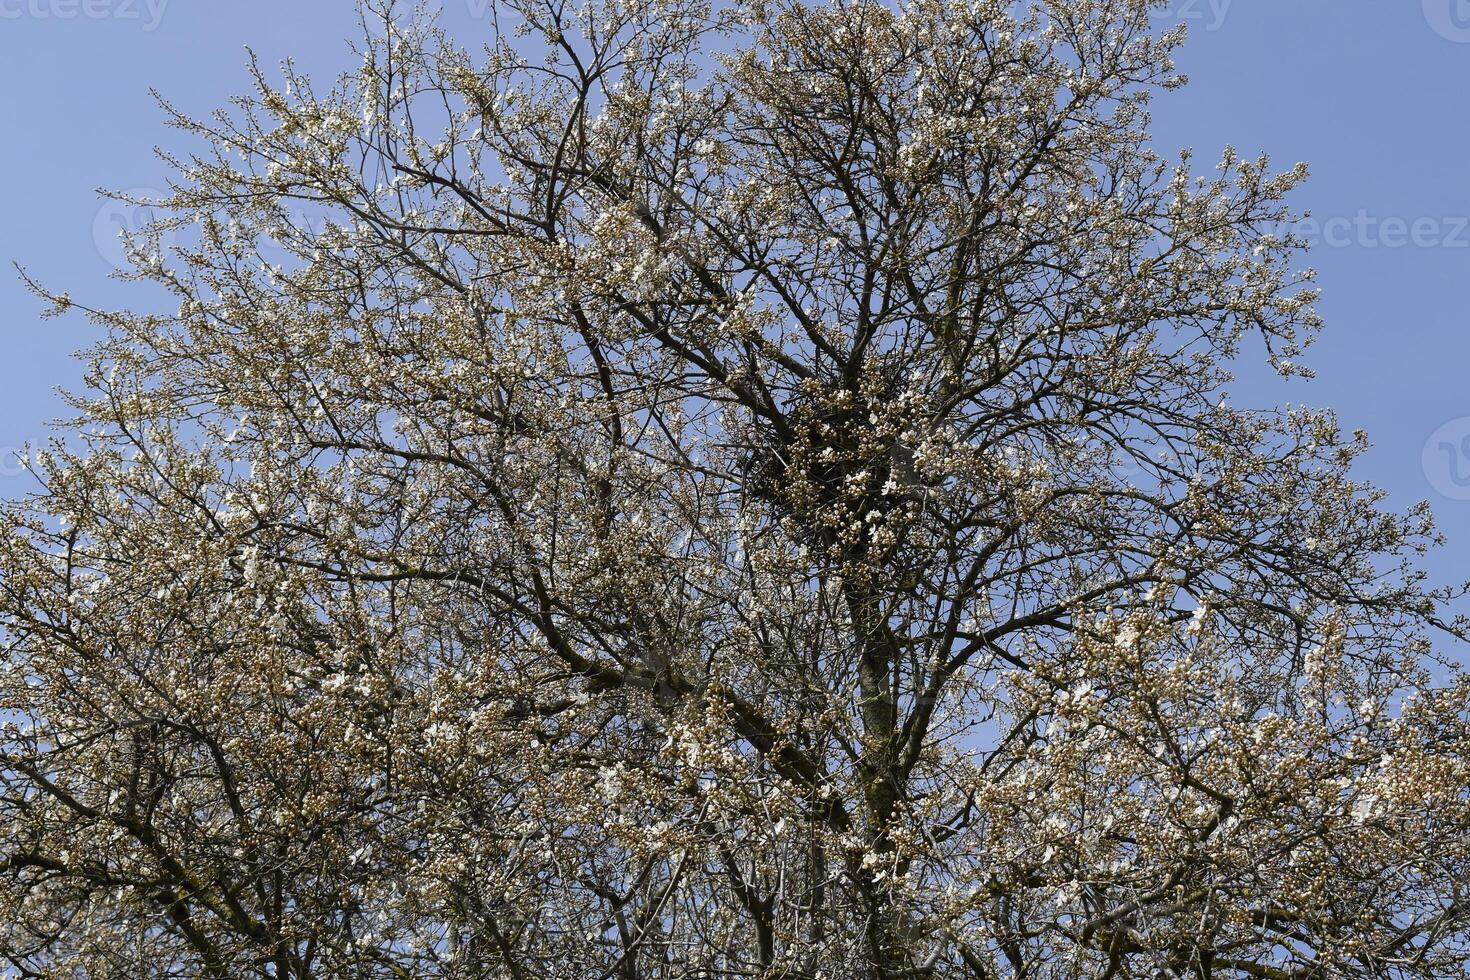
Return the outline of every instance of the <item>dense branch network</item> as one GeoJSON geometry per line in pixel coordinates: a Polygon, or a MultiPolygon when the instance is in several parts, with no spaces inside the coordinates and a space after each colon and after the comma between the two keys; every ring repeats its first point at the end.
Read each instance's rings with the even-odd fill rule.
{"type": "Polygon", "coordinates": [[[1289,375],[1319,323],[1283,196],[1305,176],[1227,152],[1207,177],[1150,149],[1147,102],[1182,82],[1142,0],[771,2],[502,0],[481,51],[457,47],[428,17],[368,3],[360,69],[322,92],[289,64],[215,117],[168,116],[197,141],[154,225],[129,243],[137,277],[172,293],[178,313],[86,311],[105,326],[70,437],[40,458],[36,496],[6,509],[0,539],[0,952],[15,976],[658,978],[1441,978],[1466,975],[1470,865],[1470,686],[1430,658],[1431,629],[1460,630],[1413,564],[1435,536],[1426,510],[1395,516],[1350,471],[1367,442],[1322,412],[1236,408],[1225,395],[1230,363],[1248,346],[1289,375]]]}

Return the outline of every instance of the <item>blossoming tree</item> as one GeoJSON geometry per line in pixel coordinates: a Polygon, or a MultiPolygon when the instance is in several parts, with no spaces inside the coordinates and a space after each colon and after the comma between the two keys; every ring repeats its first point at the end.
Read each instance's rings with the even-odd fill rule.
{"type": "Polygon", "coordinates": [[[0,544],[0,952],[14,977],[539,978],[1252,978],[1465,976],[1470,955],[1470,685],[1433,659],[1430,638],[1464,631],[1413,564],[1435,536],[1426,511],[1394,516],[1349,470],[1366,443],[1318,411],[1247,411],[1224,397],[1232,359],[1259,356],[1289,375],[1318,324],[1284,196],[1305,174],[1227,152],[1208,176],[1150,149],[1148,99],[1182,83],[1144,0],[911,0],[900,7],[867,0],[498,0],[473,51],[455,45],[429,17],[366,5],[361,69],[324,90],[293,69],[253,70],[254,94],[202,121],[168,111],[196,140],[154,225],[129,243],[136,276],[176,295],[177,313],[86,311],[105,326],[69,436],[39,458],[36,493],[4,510],[0,544]]]}

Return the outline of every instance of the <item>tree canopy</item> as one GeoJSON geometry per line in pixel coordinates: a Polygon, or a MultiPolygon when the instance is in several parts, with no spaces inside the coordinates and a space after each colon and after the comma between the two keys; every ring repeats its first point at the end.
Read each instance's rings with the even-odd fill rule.
{"type": "Polygon", "coordinates": [[[37,490],[0,515],[0,952],[15,977],[566,978],[570,980],[1449,977],[1470,975],[1470,685],[1430,645],[1465,626],[1414,563],[1437,539],[1426,508],[1396,515],[1351,470],[1368,443],[1323,411],[1239,408],[1227,397],[1232,362],[1257,357],[1292,375],[1320,324],[1286,195],[1306,174],[1226,151],[1206,172],[1152,148],[1148,101],[1182,84],[1170,57],[1185,32],[1160,32],[1144,0],[907,0],[496,0],[481,37],[450,39],[430,15],[375,2],[362,7],[361,69],[323,88],[296,70],[251,66],[252,92],[203,120],[163,107],[199,150],[179,157],[158,221],[130,242],[135,277],[174,294],[178,312],[101,310],[37,289],[104,324],[69,431],[36,464],[37,490]]]}

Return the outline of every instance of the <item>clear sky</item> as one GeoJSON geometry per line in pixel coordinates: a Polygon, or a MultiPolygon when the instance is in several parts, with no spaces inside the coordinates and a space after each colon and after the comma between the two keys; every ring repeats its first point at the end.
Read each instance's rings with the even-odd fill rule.
{"type": "MultiPolygon", "coordinates": [[[[1291,401],[1336,407],[1347,428],[1367,428],[1375,445],[1362,474],[1390,491],[1398,506],[1429,498],[1451,543],[1429,563],[1440,582],[1470,579],[1470,323],[1465,295],[1470,265],[1470,0],[1174,0],[1159,25],[1185,20],[1193,35],[1181,61],[1194,83],[1157,104],[1155,134],[1161,151],[1190,145],[1206,171],[1227,142],[1246,154],[1266,150],[1282,168],[1307,159],[1315,176],[1295,201],[1314,212],[1321,242],[1312,259],[1320,272],[1328,330],[1307,359],[1321,378],[1275,390],[1251,384],[1235,402],[1291,401]]],[[[301,67],[332,74],[352,63],[344,40],[357,29],[351,0],[0,0],[0,262],[21,262],[48,284],[90,304],[123,305],[131,289],[105,278],[116,255],[116,223],[132,219],[97,200],[95,188],[159,188],[167,171],[151,152],[156,144],[180,146],[147,93],[153,86],[186,111],[202,115],[245,87],[245,44],[270,64],[292,55],[301,67]]],[[[41,321],[38,304],[8,272],[0,275],[0,445],[7,453],[46,436],[46,421],[64,411],[52,389],[77,383],[81,369],[67,354],[90,340],[90,327],[76,319],[41,321]]],[[[467,40],[484,29],[485,0],[442,0],[448,22],[467,40]]],[[[0,466],[0,497],[24,493],[28,482],[8,460],[0,466]]]]}

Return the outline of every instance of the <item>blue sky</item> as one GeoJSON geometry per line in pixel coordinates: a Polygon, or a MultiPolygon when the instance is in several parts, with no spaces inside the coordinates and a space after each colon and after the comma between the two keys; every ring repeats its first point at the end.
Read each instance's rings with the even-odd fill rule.
{"type": "MultiPolygon", "coordinates": [[[[1264,149],[1283,168],[1307,159],[1315,174],[1295,202],[1314,213],[1321,242],[1312,259],[1320,271],[1328,330],[1307,359],[1321,377],[1309,384],[1243,386],[1236,403],[1290,401],[1335,407],[1347,428],[1367,428],[1375,446],[1361,473],[1390,491],[1398,506],[1428,498],[1452,543],[1428,563],[1442,583],[1470,578],[1470,337],[1464,292],[1470,273],[1470,0],[1172,0],[1159,26],[1185,20],[1192,33],[1180,63],[1194,83],[1156,105],[1155,141],[1164,152],[1191,145],[1206,169],[1226,142],[1248,155],[1264,149]]],[[[147,93],[153,86],[185,110],[202,115],[245,87],[244,45],[254,48],[267,64],[293,55],[301,67],[329,74],[352,64],[345,40],[357,27],[351,0],[0,0],[0,126],[7,148],[0,158],[0,262],[20,262],[49,284],[93,305],[125,304],[131,290],[105,278],[116,255],[116,222],[130,219],[97,199],[94,188],[144,189],[161,187],[166,171],[152,153],[154,144],[178,145],[147,93]]],[[[90,328],[78,319],[40,320],[39,305],[8,272],[0,275],[0,326],[6,341],[0,363],[0,446],[9,458],[24,443],[45,438],[47,421],[64,411],[52,389],[77,383],[81,369],[68,355],[91,340],[90,328]]],[[[484,28],[485,0],[443,0],[448,21],[465,39],[484,28]]],[[[0,497],[23,493],[27,481],[10,461],[0,464],[0,497]]]]}

